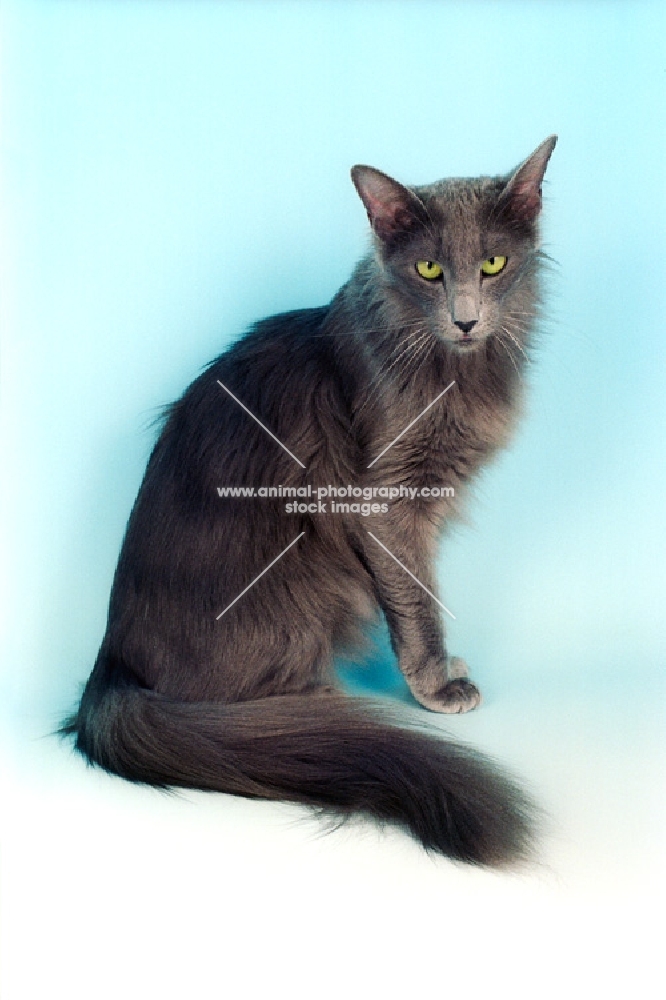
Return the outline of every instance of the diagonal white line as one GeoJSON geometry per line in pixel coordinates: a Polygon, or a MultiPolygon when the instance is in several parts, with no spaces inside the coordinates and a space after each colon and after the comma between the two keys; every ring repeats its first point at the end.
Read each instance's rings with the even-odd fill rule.
{"type": "Polygon", "coordinates": [[[435,405],[452,386],[456,384],[454,379],[431,403],[422,410],[420,414],[409,423],[403,430],[367,467],[369,469],[423,416],[431,407],[435,405]]]}
{"type": "Polygon", "coordinates": [[[306,533],[303,531],[252,581],[215,619],[218,620],[246,593],[250,590],[253,585],[274,565],[285,555],[285,553],[306,533]]]}
{"type": "Polygon", "coordinates": [[[433,598],[436,602],[451,618],[455,620],[455,615],[416,577],[377,537],[369,531],[367,532],[393,560],[420,586],[427,594],[433,598]]]}
{"type": "Polygon", "coordinates": [[[277,442],[283,449],[288,454],[305,470],[306,467],[276,436],[223,384],[220,380],[216,380],[218,383],[245,412],[253,418],[265,432],[277,442]]]}

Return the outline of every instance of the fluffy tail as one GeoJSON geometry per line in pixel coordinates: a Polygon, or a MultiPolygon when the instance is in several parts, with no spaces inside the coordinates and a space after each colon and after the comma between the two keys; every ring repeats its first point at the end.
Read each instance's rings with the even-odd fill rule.
{"type": "Polygon", "coordinates": [[[530,853],[533,807],[526,795],[489,760],[471,749],[442,740],[419,729],[391,724],[390,714],[372,703],[342,695],[272,697],[256,702],[225,704],[212,702],[190,703],[173,701],[117,676],[110,686],[96,683],[94,673],[77,714],[62,729],[77,735],[77,748],[91,761],[127,779],[159,786],[182,786],[276,800],[286,800],[325,808],[343,817],[359,812],[406,827],[426,848],[474,864],[499,866],[523,861],[530,853]]]}

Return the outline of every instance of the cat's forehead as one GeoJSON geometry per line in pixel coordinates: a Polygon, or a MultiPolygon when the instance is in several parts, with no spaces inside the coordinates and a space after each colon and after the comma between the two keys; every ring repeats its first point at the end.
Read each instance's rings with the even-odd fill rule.
{"type": "Polygon", "coordinates": [[[429,223],[415,231],[410,253],[436,254],[437,259],[447,259],[456,266],[466,266],[494,246],[499,238],[505,247],[513,246],[520,241],[514,228],[503,223],[496,210],[499,198],[506,186],[506,177],[449,178],[432,184],[411,188],[425,206],[429,223]]]}
{"type": "Polygon", "coordinates": [[[438,226],[447,229],[459,222],[483,224],[492,210],[506,182],[506,178],[490,177],[477,178],[449,178],[427,185],[416,187],[412,189],[424,204],[432,221],[438,226]]]}

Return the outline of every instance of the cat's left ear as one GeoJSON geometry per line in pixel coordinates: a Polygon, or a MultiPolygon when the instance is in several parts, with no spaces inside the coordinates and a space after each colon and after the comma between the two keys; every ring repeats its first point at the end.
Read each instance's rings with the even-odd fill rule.
{"type": "Polygon", "coordinates": [[[550,135],[518,168],[509,179],[500,196],[500,202],[504,205],[511,216],[521,222],[533,222],[539,214],[542,204],[541,186],[547,165],[557,140],[557,135],[550,135]]]}
{"type": "Polygon", "coordinates": [[[428,215],[423,204],[415,194],[384,173],[369,166],[357,165],[352,168],[351,174],[353,182],[366,209],[373,230],[385,243],[390,243],[409,233],[416,225],[425,223],[428,215]]]}

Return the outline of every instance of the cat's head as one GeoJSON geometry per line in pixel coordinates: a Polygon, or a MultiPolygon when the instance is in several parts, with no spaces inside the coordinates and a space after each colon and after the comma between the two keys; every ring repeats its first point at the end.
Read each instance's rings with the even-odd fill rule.
{"type": "Polygon", "coordinates": [[[402,302],[406,317],[423,319],[428,327],[457,351],[472,351],[509,324],[515,331],[527,326],[526,315],[534,301],[534,282],[538,259],[538,218],[541,208],[541,183],[557,138],[551,135],[517,169],[507,176],[444,180],[432,185],[408,188],[370,166],[354,166],[351,176],[367,211],[374,235],[379,278],[397,310],[402,302]]]}

